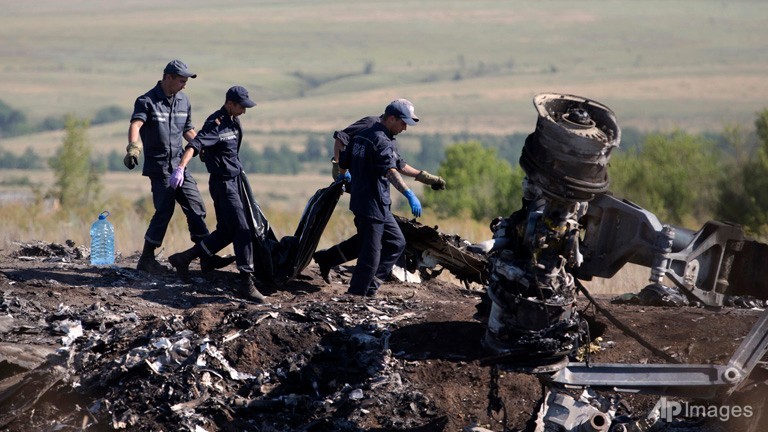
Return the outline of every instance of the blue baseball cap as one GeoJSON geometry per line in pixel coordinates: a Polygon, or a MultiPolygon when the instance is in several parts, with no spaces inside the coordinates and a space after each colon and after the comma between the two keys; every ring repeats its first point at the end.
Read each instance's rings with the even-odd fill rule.
{"type": "Polygon", "coordinates": [[[198,75],[190,71],[185,63],[180,60],[173,60],[167,64],[164,70],[164,73],[178,75],[183,77],[192,78],[196,78],[198,75]]]}
{"type": "Polygon", "coordinates": [[[232,101],[238,103],[244,107],[249,108],[256,106],[256,103],[249,98],[248,91],[244,87],[240,86],[233,86],[227,91],[226,96],[226,100],[232,101]]]}
{"type": "Polygon", "coordinates": [[[394,115],[400,118],[408,125],[415,125],[419,120],[414,111],[414,107],[412,103],[406,99],[398,99],[391,102],[385,109],[384,115],[394,115]]]}

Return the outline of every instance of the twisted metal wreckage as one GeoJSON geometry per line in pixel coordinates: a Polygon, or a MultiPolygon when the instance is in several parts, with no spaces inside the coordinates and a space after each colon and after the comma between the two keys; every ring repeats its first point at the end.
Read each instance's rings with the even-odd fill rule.
{"type": "MultiPolygon", "coordinates": [[[[407,241],[404,267],[431,278],[446,268],[462,281],[486,284],[488,297],[477,308],[488,316],[483,345],[491,355],[486,363],[539,375],[548,388],[538,419],[537,430],[610,431],[658,429],[662,416],[657,412],[636,423],[622,423],[610,415],[610,408],[599,409],[577,400],[565,391],[574,388],[717,399],[726,398],[741,387],[768,349],[768,311],[762,315],[726,365],[656,364],[587,364],[568,361],[585,340],[583,324],[575,308],[577,291],[591,297],[579,280],[613,277],[628,262],[650,268],[650,284],[641,291],[645,298],[676,305],[693,303],[711,307],[765,305],[768,294],[768,279],[765,266],[768,245],[748,239],[739,225],[710,221],[697,231],[661,223],[655,215],[627,200],[609,194],[608,165],[612,151],[620,145],[621,132],[614,113],[607,106],[580,96],[544,93],[532,99],[538,115],[536,130],[527,137],[519,162],[525,172],[522,207],[507,218],[498,218],[491,223],[492,239],[475,245],[404,218],[397,218],[407,241]]],[[[272,263],[262,277],[280,281],[296,277],[307,265],[345,186],[338,182],[318,191],[308,204],[295,235],[277,240],[254,199],[252,205],[257,257],[272,263]]]]}
{"type": "Polygon", "coordinates": [[[619,145],[621,133],[612,110],[597,102],[573,95],[541,94],[533,98],[538,115],[536,130],[526,140],[520,163],[526,174],[522,209],[492,225],[493,239],[481,245],[487,254],[490,268],[487,290],[491,305],[483,345],[494,354],[493,363],[541,375],[549,390],[538,419],[537,430],[604,431],[647,430],[662,427],[663,413],[649,413],[649,418],[623,424],[611,416],[608,406],[602,410],[569,396],[566,390],[575,388],[715,399],[728,397],[741,386],[768,350],[768,311],[762,315],[726,365],[656,364],[593,364],[569,362],[583,336],[574,296],[579,290],[591,298],[578,279],[609,278],[628,262],[650,267],[650,284],[643,290],[661,298],[672,296],[709,306],[762,304],[768,295],[764,265],[768,245],[748,240],[738,225],[709,221],[697,232],[660,223],[653,214],[628,201],[610,195],[607,169],[611,151],[619,145]],[[665,278],[674,285],[665,287],[665,278]]]}

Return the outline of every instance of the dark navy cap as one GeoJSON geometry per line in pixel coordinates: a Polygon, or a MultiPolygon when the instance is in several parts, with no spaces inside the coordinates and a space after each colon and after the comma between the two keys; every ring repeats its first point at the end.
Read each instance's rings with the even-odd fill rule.
{"type": "Polygon", "coordinates": [[[398,99],[391,102],[385,109],[384,115],[394,115],[400,118],[408,125],[415,125],[419,120],[414,111],[414,107],[412,103],[406,99],[398,99]]]}
{"type": "Polygon", "coordinates": [[[186,64],[180,60],[173,60],[167,64],[164,70],[164,73],[169,74],[173,74],[189,78],[196,78],[197,74],[192,73],[188,68],[186,64]]]}
{"type": "Polygon", "coordinates": [[[256,106],[256,103],[252,101],[249,97],[248,92],[244,87],[240,86],[233,86],[227,91],[226,96],[226,100],[232,101],[238,103],[244,107],[249,108],[256,106]]]}

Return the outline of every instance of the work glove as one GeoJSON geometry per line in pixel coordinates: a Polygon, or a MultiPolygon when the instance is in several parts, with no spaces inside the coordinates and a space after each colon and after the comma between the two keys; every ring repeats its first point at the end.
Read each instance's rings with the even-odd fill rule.
{"type": "Polygon", "coordinates": [[[131,170],[135,168],[138,164],[138,159],[141,152],[143,148],[143,144],[136,142],[132,142],[128,144],[126,150],[127,154],[124,158],[124,164],[127,168],[131,170]]]}
{"type": "Polygon", "coordinates": [[[446,187],[446,183],[444,179],[440,176],[436,176],[426,171],[422,170],[415,178],[415,180],[425,184],[430,185],[433,190],[444,190],[446,187]]]}
{"type": "Polygon", "coordinates": [[[420,217],[422,212],[422,208],[420,202],[412,190],[409,189],[404,192],[405,197],[407,198],[412,211],[412,214],[416,217],[420,217]]]}
{"type": "Polygon", "coordinates": [[[351,181],[351,175],[348,170],[342,174],[338,174],[336,178],[336,182],[345,182],[350,183],[351,181]]]}
{"type": "Polygon", "coordinates": [[[184,180],[184,167],[177,167],[173,172],[170,178],[169,182],[169,186],[173,189],[175,189],[182,185],[184,180]]]}

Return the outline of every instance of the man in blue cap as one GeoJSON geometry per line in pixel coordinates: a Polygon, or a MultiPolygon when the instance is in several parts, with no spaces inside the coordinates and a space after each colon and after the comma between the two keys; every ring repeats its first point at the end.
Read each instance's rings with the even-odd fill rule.
{"type": "MultiPolygon", "coordinates": [[[[357,234],[327,249],[317,251],[313,256],[314,260],[318,264],[321,277],[327,283],[331,283],[330,269],[357,258],[360,247],[359,237],[357,234]]],[[[357,134],[380,122],[384,115],[364,117],[342,130],[335,131],[333,135],[334,141],[334,156],[332,160],[332,177],[338,181],[351,181],[351,176],[347,170],[339,167],[338,163],[341,154],[357,134]]],[[[396,168],[401,175],[413,178],[417,181],[430,186],[434,190],[445,190],[446,182],[442,177],[434,175],[424,170],[418,169],[408,164],[398,152],[396,158],[396,168]]],[[[399,99],[405,104],[411,103],[404,99],[399,99]]]]}
{"type": "MultiPolygon", "coordinates": [[[[150,179],[153,203],[155,210],[144,237],[144,246],[136,268],[154,274],[166,273],[170,270],[155,259],[155,249],[162,244],[177,202],[185,214],[192,241],[196,243],[209,234],[205,221],[206,210],[195,180],[189,173],[185,173],[184,183],[178,189],[171,188],[168,181],[178,166],[181,158],[183,140],[190,141],[197,136],[191,120],[191,105],[187,96],[182,92],[188,80],[197,76],[189,70],[186,64],[179,60],[173,60],[165,66],[162,79],[153,89],[136,99],[129,129],[127,152],[123,162],[129,170],[137,167],[140,154],[144,151],[144,161],[142,174],[150,179]]],[[[215,256],[201,260],[201,270],[205,272],[224,267],[234,261],[234,257],[223,257],[215,256]]]]}
{"type": "Polygon", "coordinates": [[[349,169],[353,178],[351,185],[350,209],[354,214],[360,248],[358,258],[347,293],[364,296],[374,296],[383,280],[389,275],[393,267],[405,248],[405,240],[399,227],[391,212],[390,183],[408,199],[412,214],[416,217],[421,216],[421,204],[412,190],[406,185],[398,171],[399,155],[395,136],[406,130],[408,125],[415,125],[420,119],[415,115],[413,103],[405,99],[398,99],[387,105],[380,121],[358,133],[341,156],[339,163],[340,169],[349,169]]]}
{"type": "Polygon", "coordinates": [[[239,157],[239,152],[243,135],[239,117],[256,104],[249,97],[247,90],[240,86],[234,86],[227,91],[224,106],[209,116],[199,134],[187,145],[178,167],[171,177],[170,185],[173,189],[182,186],[185,181],[185,167],[192,158],[203,150],[205,151],[204,161],[209,174],[209,188],[214,204],[217,221],[216,229],[190,249],[170,256],[169,261],[183,279],[188,278],[188,269],[192,260],[198,257],[210,257],[232,242],[234,248],[237,267],[240,272],[238,291],[242,297],[260,303],[264,302],[265,298],[256,288],[252,277],[254,270],[252,234],[246,209],[249,204],[245,196],[242,178],[245,174],[239,157]]]}

